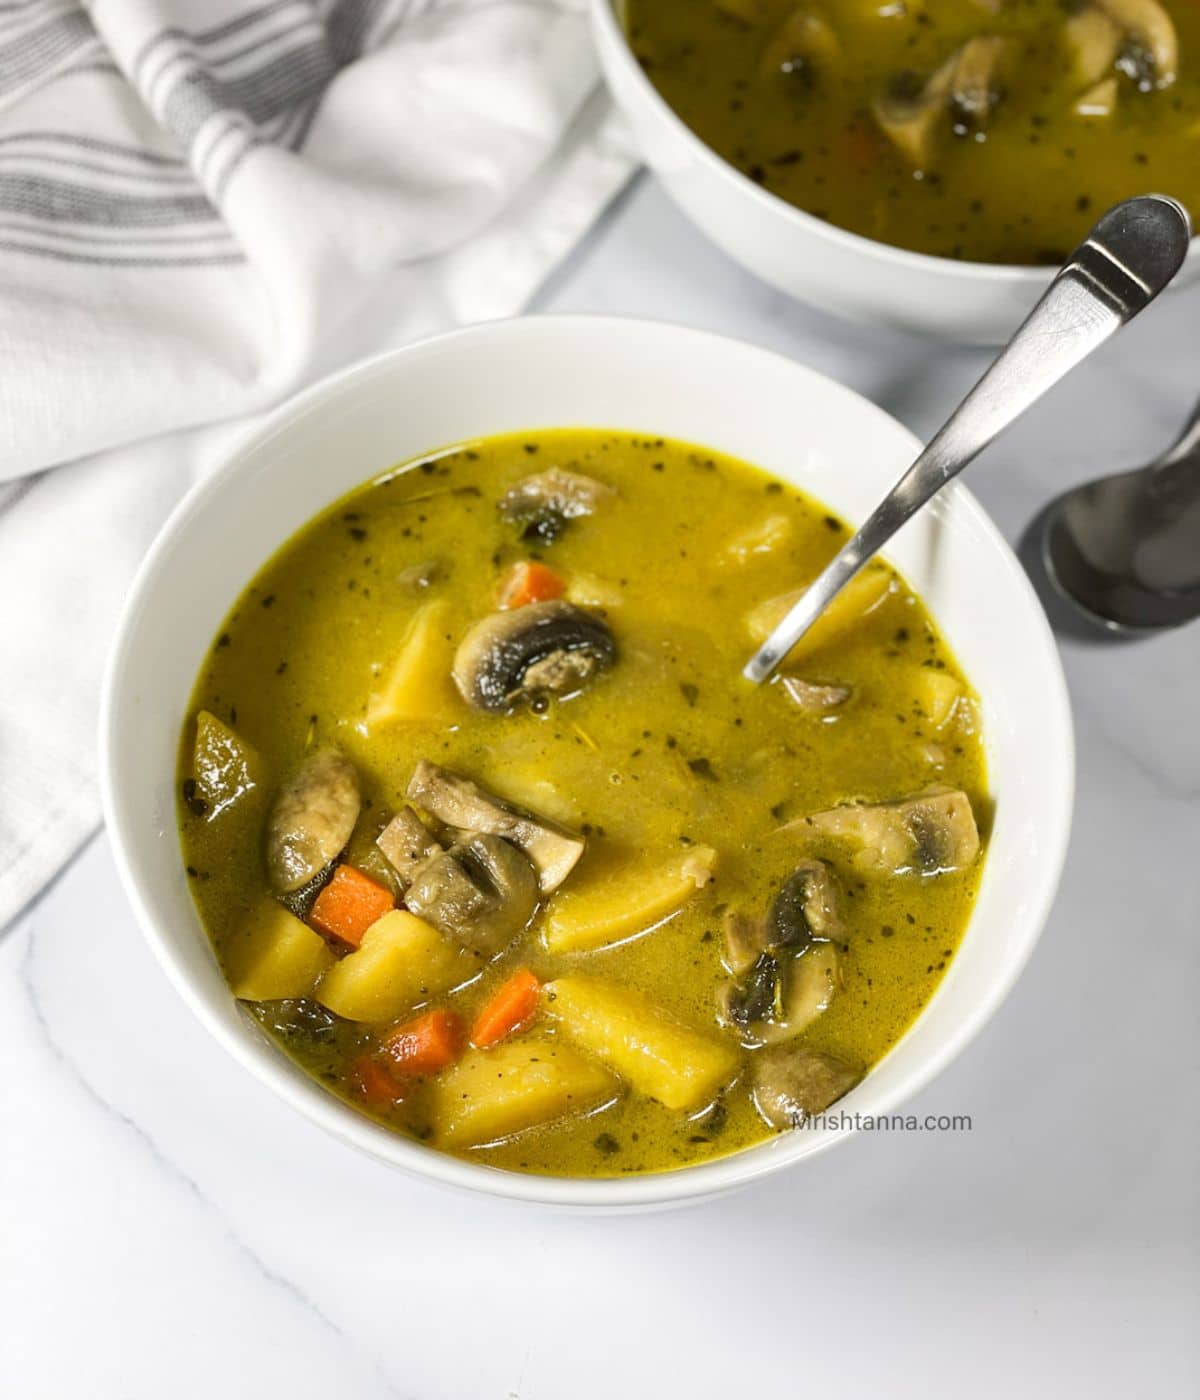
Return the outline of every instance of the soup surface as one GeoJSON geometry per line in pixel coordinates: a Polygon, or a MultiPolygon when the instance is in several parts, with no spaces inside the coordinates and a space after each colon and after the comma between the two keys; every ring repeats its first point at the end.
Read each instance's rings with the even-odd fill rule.
{"type": "Polygon", "coordinates": [[[665,440],[575,429],[487,439],[397,469],[340,500],[286,544],[239,599],[204,663],[180,745],[179,808],[183,852],[195,901],[233,991],[288,1054],[363,1113],[448,1151],[514,1170],[595,1176],[669,1169],[738,1149],[807,1120],[841,1096],[893,1045],[930,997],[963,934],[977,886],[987,805],[977,702],[923,605],[887,565],[872,565],[762,689],[740,679],[745,656],[846,537],[843,523],[807,497],[743,463],[665,440]]]}
{"type": "Polygon", "coordinates": [[[627,0],[627,25],[633,51],[665,99],[702,140],[755,181],[798,207],[852,232],[917,252],[990,263],[1060,263],[1103,211],[1123,199],[1151,191],[1170,194],[1196,211],[1200,206],[1200,7],[1188,0],[843,0],[627,0]]]}

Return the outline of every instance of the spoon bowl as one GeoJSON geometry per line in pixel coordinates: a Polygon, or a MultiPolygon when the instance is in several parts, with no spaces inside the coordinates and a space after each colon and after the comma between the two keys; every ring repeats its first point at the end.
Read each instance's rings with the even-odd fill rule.
{"type": "Polygon", "coordinates": [[[1102,626],[1112,631],[1141,631],[1180,625],[1200,616],[1200,406],[1198,402],[1181,436],[1164,455],[1148,466],[1095,480],[1064,494],[1049,509],[1043,543],[1047,572],[1070,602],[1102,626]]]}

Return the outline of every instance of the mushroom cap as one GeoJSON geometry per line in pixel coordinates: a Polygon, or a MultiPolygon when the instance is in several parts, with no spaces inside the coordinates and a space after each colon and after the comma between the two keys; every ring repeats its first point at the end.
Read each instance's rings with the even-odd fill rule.
{"type": "Polygon", "coordinates": [[[807,860],[799,863],[781,885],[769,909],[765,933],[767,946],[801,952],[815,939],[834,939],[841,935],[833,877],[827,863],[819,860],[807,860]]]}
{"type": "Polygon", "coordinates": [[[1100,8],[1145,51],[1153,70],[1153,76],[1144,80],[1145,85],[1163,88],[1174,82],[1178,74],[1178,40],[1174,24],[1169,13],[1158,0],[1099,0],[1100,8]]]}
{"type": "Polygon", "coordinates": [[[548,895],[561,885],[582,856],[586,843],[583,837],[550,820],[519,809],[467,779],[427,760],[421,760],[415,767],[407,789],[408,798],[437,820],[461,831],[482,832],[504,837],[525,853],[536,869],[541,892],[548,895]]]}
{"type": "Polygon", "coordinates": [[[530,921],[540,894],[533,866],[521,851],[501,837],[476,832],[446,851],[439,851],[424,861],[416,870],[404,897],[407,907],[466,948],[490,957],[500,951],[530,921]]]}
{"type": "Polygon", "coordinates": [[[280,789],[268,819],[266,853],[268,871],[273,887],[281,893],[295,892],[319,875],[344,849],[353,831],[361,806],[358,776],[354,766],[335,748],[322,748],[310,755],[280,789]]]}
{"type": "Polygon", "coordinates": [[[475,708],[496,712],[509,712],[523,699],[546,693],[564,696],[578,692],[595,673],[613,664],[617,654],[611,632],[600,618],[559,598],[485,616],[470,629],[456,650],[452,675],[463,697],[475,708]]]}
{"type": "Polygon", "coordinates": [[[756,1107],[770,1125],[781,1130],[801,1126],[812,1115],[823,1111],[857,1084],[862,1077],[862,1070],[833,1056],[795,1045],[781,1045],[755,1056],[755,1069],[752,1093],[756,1107]]]}

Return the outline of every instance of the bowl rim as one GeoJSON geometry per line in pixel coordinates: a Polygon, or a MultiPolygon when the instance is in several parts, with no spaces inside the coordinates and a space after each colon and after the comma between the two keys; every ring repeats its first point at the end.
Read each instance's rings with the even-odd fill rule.
{"type": "MultiPolygon", "coordinates": [[[[592,21],[619,57],[644,102],[689,146],[692,154],[716,175],[767,210],[804,231],[891,264],[897,274],[916,271],[1001,286],[1038,287],[1051,281],[1059,265],[992,263],[946,257],[918,252],[850,231],[800,208],[754,181],[711,147],[679,116],[653,84],[637,60],[616,12],[618,0],[590,0],[592,21]]],[[[1197,250],[1200,228],[1189,242],[1189,256],[1197,250]]]]}
{"type": "MultiPolygon", "coordinates": [[[[871,400],[815,369],[744,339],[650,318],[568,313],[508,318],[460,328],[360,360],[322,379],[270,411],[256,427],[226,450],[217,466],[186,493],[161,527],[130,585],[109,652],[102,688],[99,722],[100,788],[104,818],[119,876],[142,933],[169,982],[223,1048],[266,1087],[307,1118],[350,1145],[426,1181],[496,1197],[567,1208],[646,1208],[698,1201],[750,1183],[856,1136],[858,1129],[848,1124],[812,1140],[799,1131],[727,1155],[678,1169],[609,1179],[527,1174],[465,1161],[388,1130],[297,1074],[275,1046],[267,1056],[248,1030],[235,1032],[191,981],[172,939],[159,925],[137,873],[137,832],[126,827],[115,755],[122,718],[121,691],[128,656],[136,650],[139,619],[159,570],[167,566],[176,540],[210,498],[233,489],[238,475],[294,422],[331,407],[352,384],[401,372],[409,359],[442,352],[460,342],[560,333],[583,343],[590,334],[646,330],[709,342],[779,363],[834,395],[852,398],[861,411],[883,417],[919,451],[916,437],[871,400]]],[[[1060,658],[1050,625],[1019,561],[988,514],[961,482],[951,482],[939,495],[995,548],[1016,590],[1030,605],[1029,656],[1040,663],[1049,685],[1044,699],[1046,720],[1061,739],[1057,770],[1048,780],[1048,802],[1042,813],[1048,835],[1021,941],[1003,971],[964,1016],[955,1034],[942,1041],[872,1115],[894,1112],[946,1068],[975,1037],[1007,997],[1040,938],[1058,889],[1070,839],[1075,787],[1075,744],[1070,702],[1060,658]]],[[[169,858],[183,862],[175,832],[169,858]]],[[[918,1016],[888,1054],[893,1052],[923,1017],[918,1016]]]]}

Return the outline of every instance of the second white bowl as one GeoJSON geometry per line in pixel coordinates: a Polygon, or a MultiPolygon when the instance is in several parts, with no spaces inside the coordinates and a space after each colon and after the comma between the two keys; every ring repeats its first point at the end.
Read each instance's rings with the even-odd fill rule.
{"type": "MultiPolygon", "coordinates": [[[[914,253],[845,231],[794,206],[754,182],[714,152],[674,113],[646,76],[631,50],[619,21],[620,0],[590,0],[596,46],[610,90],[629,121],[641,154],[688,217],[732,258],[775,287],[806,302],[857,320],[888,324],[966,343],[999,344],[1008,339],[1051,281],[1053,268],[973,263],[914,253]]],[[[1173,285],[1182,287],[1200,276],[1200,240],[1193,240],[1187,261],[1173,285]]]]}

